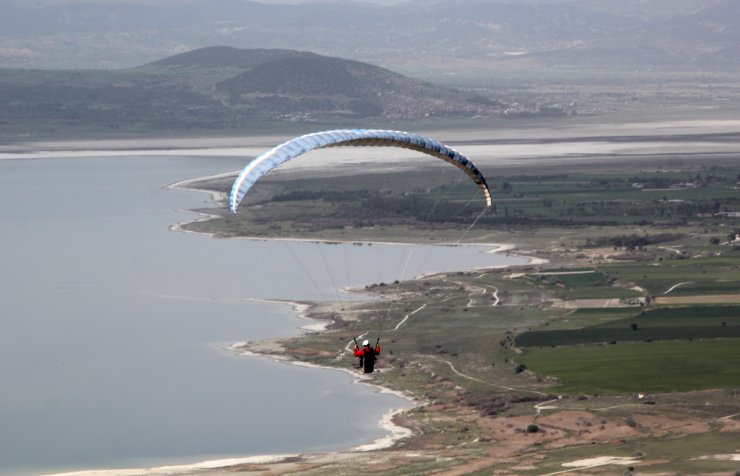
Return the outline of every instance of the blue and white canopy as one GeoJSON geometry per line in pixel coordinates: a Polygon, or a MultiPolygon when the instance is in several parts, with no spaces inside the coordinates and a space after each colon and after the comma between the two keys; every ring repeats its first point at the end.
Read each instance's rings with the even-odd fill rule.
{"type": "Polygon", "coordinates": [[[467,157],[435,140],[407,132],[372,129],[343,129],[312,133],[295,138],[277,146],[254,159],[241,171],[233,185],[230,197],[230,209],[235,213],[245,195],[258,179],[276,167],[311,150],[334,146],[387,146],[407,148],[439,158],[456,166],[465,172],[480,188],[487,206],[491,208],[491,194],[485,178],[477,168],[467,157]]]}

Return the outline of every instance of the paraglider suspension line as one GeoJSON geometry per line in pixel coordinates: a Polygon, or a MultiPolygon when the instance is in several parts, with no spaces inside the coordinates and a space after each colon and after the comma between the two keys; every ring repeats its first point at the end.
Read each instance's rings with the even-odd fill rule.
{"type": "Polygon", "coordinates": [[[394,304],[397,300],[398,295],[400,290],[401,283],[403,280],[412,254],[414,249],[412,247],[407,256],[402,271],[397,284],[396,285],[394,295],[388,308],[386,315],[386,320],[390,317],[394,304]]]}
{"type": "Polygon", "coordinates": [[[321,257],[324,267],[329,278],[337,300],[340,304],[342,309],[344,308],[342,299],[332,273],[326,259],[325,255],[322,250],[322,244],[317,242],[317,248],[321,257]]]}
{"type": "Polygon", "coordinates": [[[484,208],[475,219],[471,224],[465,231],[455,244],[459,244],[466,236],[470,231],[484,215],[488,210],[488,207],[484,207],[484,208]]]}
{"type": "Polygon", "coordinates": [[[299,266],[322,297],[324,301],[328,301],[326,296],[312,275],[306,268],[301,260],[294,252],[290,246],[287,240],[281,240],[295,261],[299,266]]]}

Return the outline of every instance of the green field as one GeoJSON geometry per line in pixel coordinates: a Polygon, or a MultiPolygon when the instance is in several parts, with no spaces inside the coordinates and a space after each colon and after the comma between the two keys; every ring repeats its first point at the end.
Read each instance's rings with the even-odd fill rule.
{"type": "Polygon", "coordinates": [[[740,293],[740,281],[733,280],[731,281],[715,281],[691,282],[680,286],[671,291],[669,295],[673,296],[710,295],[736,294],[740,293]]]}
{"type": "MultiPolygon", "coordinates": [[[[643,341],[740,337],[740,306],[688,306],[653,309],[645,312],[633,309],[623,313],[632,315],[621,319],[612,319],[607,322],[576,329],[547,329],[525,332],[517,336],[515,341],[517,346],[526,347],[543,347],[598,343],[609,343],[643,341]]],[[[599,310],[591,309],[595,319],[599,314],[599,310]]],[[[606,319],[613,315],[613,311],[605,314],[606,319]]]]}
{"type": "Polygon", "coordinates": [[[505,217],[525,217],[546,222],[565,224],[569,222],[611,225],[643,222],[670,224],[695,219],[697,214],[719,212],[723,205],[738,206],[737,193],[733,188],[737,175],[737,169],[725,168],[714,170],[704,175],[691,172],[617,174],[599,175],[580,173],[534,176],[515,176],[503,177],[496,184],[497,212],[505,217]]]}
{"type": "Polygon", "coordinates": [[[561,383],[557,390],[567,394],[627,394],[643,391],[652,393],[719,388],[734,388],[740,386],[740,338],[712,340],[640,343],[559,347],[555,348],[527,348],[518,359],[530,369],[539,373],[557,377],[561,383]]]}
{"type": "Polygon", "coordinates": [[[575,329],[596,325],[611,321],[632,317],[638,312],[635,307],[625,307],[621,308],[583,308],[577,309],[560,319],[547,325],[546,329],[541,329],[549,331],[575,329]]]}

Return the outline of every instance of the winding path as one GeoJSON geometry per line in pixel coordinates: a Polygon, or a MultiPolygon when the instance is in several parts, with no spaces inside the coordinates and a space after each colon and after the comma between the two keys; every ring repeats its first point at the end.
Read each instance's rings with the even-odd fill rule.
{"type": "Polygon", "coordinates": [[[693,283],[689,282],[681,282],[674,285],[664,292],[663,295],[667,295],[668,294],[680,286],[691,284],[693,283]]]}
{"type": "Polygon", "coordinates": [[[409,317],[425,308],[427,304],[425,302],[423,305],[416,309],[406,314],[402,320],[397,324],[393,330],[393,331],[397,331],[404,324],[405,324],[409,317]]]}
{"type": "Polygon", "coordinates": [[[448,365],[453,373],[463,378],[499,388],[510,391],[518,392],[533,393],[539,395],[546,396],[550,394],[533,390],[507,386],[480,379],[464,373],[456,369],[452,362],[433,355],[424,354],[426,355],[424,356],[445,364],[448,365]]]}

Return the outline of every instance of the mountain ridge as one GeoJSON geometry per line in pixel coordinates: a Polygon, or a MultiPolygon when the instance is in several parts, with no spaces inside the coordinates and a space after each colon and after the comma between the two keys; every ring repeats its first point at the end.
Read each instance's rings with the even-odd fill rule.
{"type": "MultiPolygon", "coordinates": [[[[0,124],[16,127],[47,124],[59,128],[108,128],[112,130],[148,129],[227,129],[274,121],[343,123],[347,121],[406,119],[411,120],[429,117],[490,117],[513,113],[511,106],[474,93],[447,88],[405,76],[375,65],[302,51],[278,49],[238,49],[231,47],[217,46],[199,49],[165,58],[138,67],[121,70],[42,70],[0,69],[0,124]]],[[[517,114],[540,114],[538,110],[525,110],[519,107],[517,114]]]]}
{"type": "Polygon", "coordinates": [[[194,78],[187,71],[194,71],[200,78],[197,82],[203,83],[202,74],[211,72],[215,81],[201,86],[208,96],[228,107],[249,110],[254,115],[273,119],[287,116],[326,115],[361,117],[378,117],[411,119],[433,115],[451,115],[455,116],[486,115],[491,116],[501,114],[503,105],[479,95],[438,86],[425,81],[414,79],[368,63],[302,51],[279,49],[240,49],[224,46],[215,46],[195,50],[163,59],[143,66],[142,70],[155,71],[160,68],[177,71],[185,71],[185,77],[194,78]]]}

